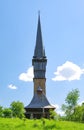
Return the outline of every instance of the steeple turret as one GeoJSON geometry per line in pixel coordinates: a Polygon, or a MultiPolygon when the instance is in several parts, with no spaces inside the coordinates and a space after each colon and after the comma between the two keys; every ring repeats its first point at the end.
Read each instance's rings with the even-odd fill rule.
{"type": "Polygon", "coordinates": [[[43,46],[42,36],[41,27],[40,17],[40,13],[39,12],[38,19],[37,33],[36,38],[36,43],[35,47],[34,54],[32,61],[32,64],[34,68],[34,79],[45,79],[45,75],[46,69],[47,60],[45,54],[45,50],[43,46]]]}

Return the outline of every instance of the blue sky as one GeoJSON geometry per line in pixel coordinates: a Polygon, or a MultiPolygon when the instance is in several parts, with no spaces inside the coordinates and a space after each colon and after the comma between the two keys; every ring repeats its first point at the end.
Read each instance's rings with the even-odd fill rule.
{"type": "Polygon", "coordinates": [[[28,76],[32,76],[31,68],[32,64],[32,58],[34,53],[34,49],[36,41],[36,37],[38,17],[38,10],[40,10],[41,19],[41,23],[43,42],[45,48],[46,54],[48,60],[47,65],[46,77],[47,97],[52,104],[56,104],[60,106],[64,103],[66,96],[72,89],[78,88],[80,92],[80,97],[79,102],[84,101],[84,1],[82,0],[52,0],[52,2],[47,0],[46,1],[40,0],[31,1],[27,0],[1,0],[0,3],[0,105],[5,106],[3,107],[8,107],[12,101],[16,100],[22,101],[26,106],[30,102],[33,96],[33,82],[28,80],[28,76]]]}

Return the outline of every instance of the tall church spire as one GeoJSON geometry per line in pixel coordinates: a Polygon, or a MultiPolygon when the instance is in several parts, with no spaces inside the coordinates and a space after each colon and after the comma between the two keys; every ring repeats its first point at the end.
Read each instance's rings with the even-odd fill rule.
{"type": "Polygon", "coordinates": [[[50,114],[50,110],[52,109],[53,111],[55,108],[55,107],[51,105],[47,99],[46,94],[46,75],[45,77],[46,70],[47,60],[45,55],[45,51],[43,47],[42,38],[41,27],[40,18],[40,14],[39,12],[38,19],[37,35],[36,38],[36,44],[34,52],[34,57],[33,55],[32,63],[34,71],[34,76],[33,80],[34,84],[34,94],[33,98],[30,103],[30,104],[25,107],[26,112],[25,114],[27,118],[43,118],[41,117],[49,118],[50,114]]]}
{"type": "Polygon", "coordinates": [[[42,35],[41,28],[40,15],[40,11],[38,14],[38,20],[37,33],[36,40],[36,44],[34,52],[34,58],[41,58],[45,57],[45,51],[43,46],[42,35]]]}

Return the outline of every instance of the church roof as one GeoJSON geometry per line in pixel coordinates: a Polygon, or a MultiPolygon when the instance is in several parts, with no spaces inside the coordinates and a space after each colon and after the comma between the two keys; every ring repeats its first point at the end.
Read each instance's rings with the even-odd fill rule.
{"type": "Polygon", "coordinates": [[[25,109],[30,108],[51,108],[55,109],[55,107],[51,105],[44,94],[40,94],[42,95],[35,94],[32,100],[29,105],[25,107],[25,109]]]}
{"type": "Polygon", "coordinates": [[[36,40],[36,44],[34,52],[34,57],[39,59],[40,58],[46,57],[45,56],[45,50],[43,46],[42,35],[41,28],[40,17],[40,13],[38,17],[38,22],[37,33],[36,40]]]}

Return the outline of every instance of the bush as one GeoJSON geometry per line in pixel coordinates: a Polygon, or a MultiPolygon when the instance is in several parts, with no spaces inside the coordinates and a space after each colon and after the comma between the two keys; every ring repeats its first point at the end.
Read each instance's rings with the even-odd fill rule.
{"type": "Polygon", "coordinates": [[[13,101],[15,102],[12,102],[10,106],[12,107],[10,107],[12,111],[13,117],[24,118],[24,112],[25,112],[23,103],[18,101],[17,102],[13,101]]]}
{"type": "Polygon", "coordinates": [[[3,117],[8,117],[8,118],[12,117],[12,110],[9,108],[4,108],[3,113],[3,117]]]}
{"type": "Polygon", "coordinates": [[[3,117],[3,108],[4,107],[0,106],[0,117],[3,117]]]}

